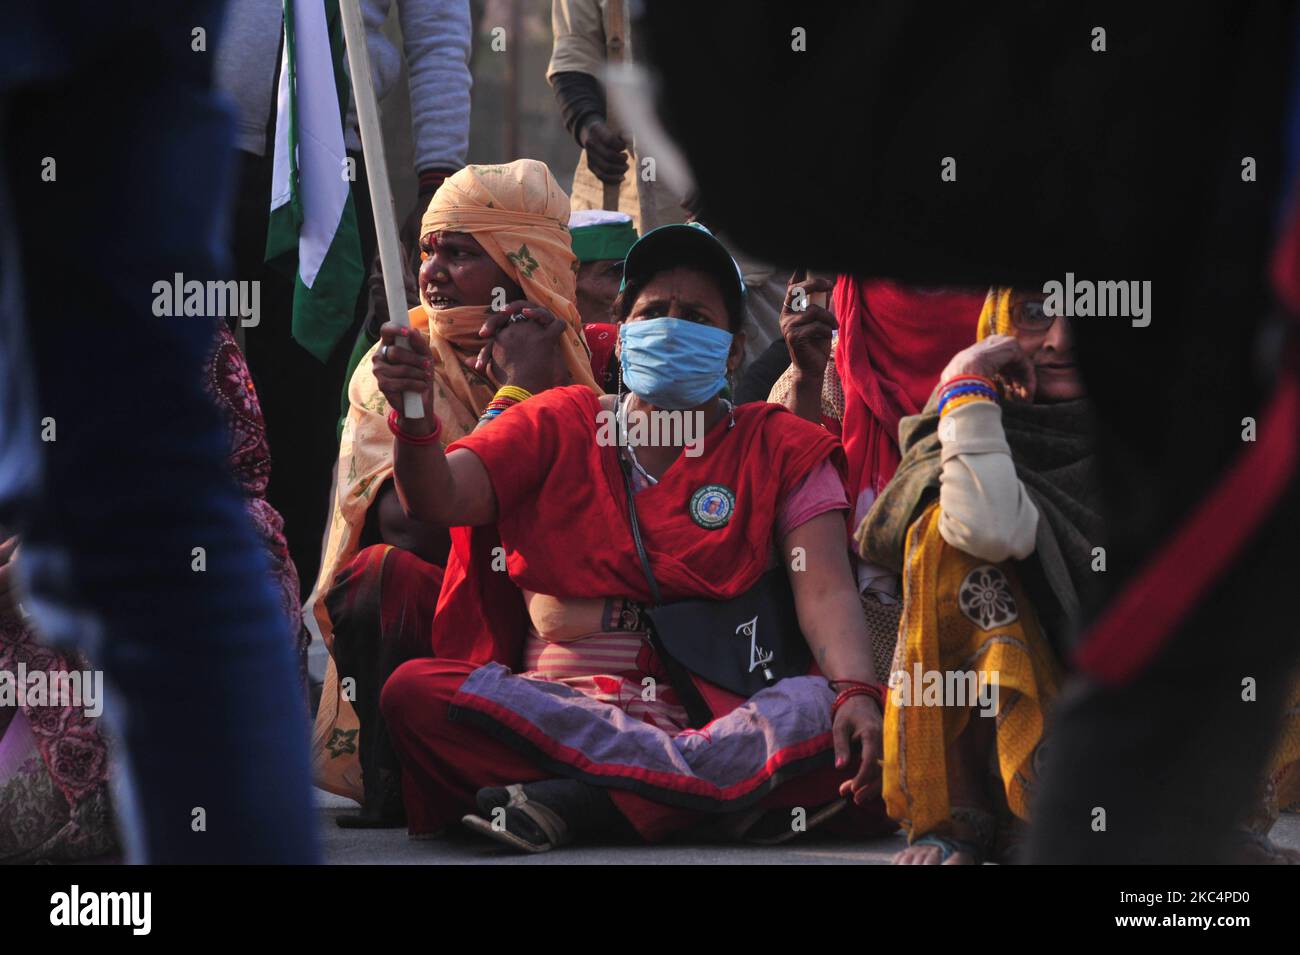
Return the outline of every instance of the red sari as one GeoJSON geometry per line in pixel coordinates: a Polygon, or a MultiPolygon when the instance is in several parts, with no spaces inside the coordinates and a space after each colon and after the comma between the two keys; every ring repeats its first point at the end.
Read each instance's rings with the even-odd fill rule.
{"type": "MultiPolygon", "coordinates": [[[[588,388],[568,387],[549,391],[515,407],[447,450],[469,449],[484,463],[497,499],[500,540],[508,573],[478,574],[470,535],[460,528],[452,551],[471,558],[455,582],[448,578],[434,623],[434,659],[412,661],[399,669],[384,688],[383,708],[403,763],[407,811],[413,833],[434,831],[471,809],[479,787],[566,775],[608,787],[615,803],[644,837],[652,840],[708,814],[779,804],[785,797],[807,806],[832,801],[843,775],[830,771],[829,701],[824,681],[813,677],[786,680],[742,703],[753,712],[725,714],[699,731],[687,731],[673,738],[569,689],[510,675],[502,665],[517,669],[526,620],[507,632],[510,614],[472,599],[502,587],[575,599],[620,596],[648,603],[648,586],[633,542],[618,449],[597,442],[600,401],[588,388]],[[772,728],[801,706],[812,706],[823,723],[800,716],[799,738],[759,732],[742,741],[747,726],[772,728]],[[731,762],[718,777],[684,768],[699,750],[711,747],[715,762],[731,762]],[[755,701],[789,684],[775,720],[755,701]],[[477,659],[448,659],[449,648],[477,659]]],[[[777,406],[757,403],[736,407],[734,428],[726,416],[704,436],[701,457],[680,456],[655,484],[635,495],[642,536],[665,600],[731,598],[754,585],[768,565],[778,513],[784,499],[815,466],[830,458],[842,472],[842,454],[832,436],[777,406]],[[711,530],[692,516],[691,501],[700,487],[722,485],[735,497],[728,522],[711,530]]]]}

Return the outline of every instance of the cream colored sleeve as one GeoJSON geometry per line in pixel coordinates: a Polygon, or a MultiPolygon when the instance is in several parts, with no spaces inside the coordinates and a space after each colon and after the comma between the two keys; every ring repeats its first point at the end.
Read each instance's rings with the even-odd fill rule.
{"type": "Polygon", "coordinates": [[[606,42],[602,4],[597,0],[552,0],[553,51],[546,75],[548,82],[555,74],[563,72],[582,72],[603,80],[603,70],[606,58],[606,42]]]}
{"type": "Polygon", "coordinates": [[[1033,552],[1039,513],[1017,475],[1002,426],[1001,406],[988,400],[963,404],[943,416],[938,430],[942,446],[939,531],[948,544],[979,559],[997,563],[1013,557],[1021,560],[1033,552]]]}

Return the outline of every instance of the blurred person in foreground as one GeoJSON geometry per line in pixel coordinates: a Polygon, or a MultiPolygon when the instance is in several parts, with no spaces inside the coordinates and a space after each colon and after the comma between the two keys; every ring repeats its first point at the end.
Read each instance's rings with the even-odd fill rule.
{"type": "Polygon", "coordinates": [[[0,117],[5,147],[0,221],[0,520],[20,534],[19,595],[43,637],[59,650],[77,650],[106,672],[108,726],[120,744],[123,770],[114,796],[128,861],[305,863],[318,860],[307,759],[305,710],[281,613],[268,579],[266,562],[227,466],[228,440],[201,380],[215,330],[211,317],[160,318],[150,313],[157,281],[226,279],[223,238],[231,181],[231,119],[210,90],[211,57],[192,48],[196,26],[217,36],[221,4],[192,0],[162,5],[136,0],[110,5],[75,0],[57,6],[21,5],[11,9],[0,43],[0,117]],[[91,239],[71,287],[68,280],[69,236],[83,229],[91,239]]]}
{"type": "Polygon", "coordinates": [[[844,272],[862,268],[910,283],[1042,287],[1071,273],[1094,280],[1150,280],[1157,304],[1143,325],[1113,318],[1081,321],[1075,330],[1079,365],[1097,416],[1097,462],[1108,510],[1107,594],[1075,662],[1085,677],[1063,695],[1036,815],[1037,858],[1047,861],[1201,862],[1226,859],[1286,712],[1300,645],[1293,638],[1293,529],[1300,521],[1300,378],[1295,203],[1300,96],[1295,5],[1279,3],[1186,5],[1173,20],[1151,5],[1129,4],[1108,14],[1109,53],[1089,9],[1062,4],[1018,7],[1014,16],[990,17],[984,8],[951,7],[938,19],[911,2],[801,5],[795,22],[787,4],[657,2],[638,5],[637,42],[655,71],[656,106],[718,223],[770,261],[793,255],[813,268],[844,272]],[[767,145],[754,133],[773,116],[799,121],[798,130],[824,139],[780,151],[780,179],[799,190],[771,190],[773,166],[734,160],[767,145]],[[1287,282],[1270,282],[1265,266],[1275,245],[1285,251],[1287,282]],[[800,229],[773,229],[773,202],[799,219],[800,229]],[[827,172],[852,155],[854,189],[827,172]],[[763,50],[762,56],[718,57],[719,36],[737,50],[763,50]],[[1089,825],[1098,805],[1108,810],[1106,834],[1089,825]],[[1134,413],[1134,388],[1141,386],[1142,413],[1134,413]],[[1247,676],[1254,699],[1241,699],[1247,676]]]}
{"type": "MultiPolygon", "coordinates": [[[[65,862],[109,856],[118,846],[109,797],[110,755],[107,739],[85,707],[70,701],[52,699],[10,707],[0,691],[0,862],[65,862]]],[[[229,438],[228,464],[244,495],[246,512],[265,551],[283,619],[282,638],[294,648],[300,697],[306,688],[306,629],[302,626],[298,576],[284,540],[282,519],[264,497],[271,464],[258,399],[240,350],[225,323],[219,321],[203,374],[204,389],[220,409],[229,438]]],[[[59,653],[44,646],[19,600],[17,582],[20,547],[16,536],[6,541],[0,531],[0,671],[53,674],[87,669],[89,664],[76,653],[59,653]]]]}

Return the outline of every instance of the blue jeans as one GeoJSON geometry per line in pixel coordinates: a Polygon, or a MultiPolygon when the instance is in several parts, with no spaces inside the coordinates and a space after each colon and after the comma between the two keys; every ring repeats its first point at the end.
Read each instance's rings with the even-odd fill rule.
{"type": "Polygon", "coordinates": [[[124,781],[118,807],[129,860],[151,862],[316,862],[318,858],[311,793],[306,712],[263,553],[225,466],[230,442],[200,379],[214,333],[213,318],[156,317],[153,283],[226,278],[226,233],[234,159],[230,119],[207,83],[221,4],[205,2],[65,3],[19,5],[0,45],[0,140],[5,144],[0,203],[0,522],[20,532],[24,603],[50,643],[84,650],[110,684],[105,716],[120,746],[124,781]],[[208,25],[208,53],[190,50],[191,28],[208,25]],[[46,156],[56,161],[54,181],[42,179],[46,156]],[[203,548],[207,568],[196,571],[195,548],[203,548]]]}

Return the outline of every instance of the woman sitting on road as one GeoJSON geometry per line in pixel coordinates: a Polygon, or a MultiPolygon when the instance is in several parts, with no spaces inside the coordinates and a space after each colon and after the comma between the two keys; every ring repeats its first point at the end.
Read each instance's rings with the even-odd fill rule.
{"type": "MultiPolygon", "coordinates": [[[[1091,421],[1072,351],[1068,320],[1047,315],[1041,295],[996,288],[989,292],[979,324],[978,341],[952,358],[924,411],[901,422],[902,463],[856,534],[864,557],[903,573],[904,609],[886,709],[884,795],[889,814],[908,830],[910,844],[895,860],[901,864],[974,864],[991,857],[1013,862],[1020,824],[1029,819],[1044,746],[1044,726],[1097,575],[1104,567],[1104,531],[1091,452],[1091,421]],[[948,698],[960,688],[964,699],[948,698]]],[[[1277,803],[1296,800],[1294,762],[1300,755],[1300,735],[1292,718],[1276,755],[1266,794],[1273,801],[1241,829],[1240,858],[1243,862],[1286,861],[1286,855],[1263,836],[1276,817],[1277,803]]]]}
{"type": "MultiPolygon", "coordinates": [[[[772,404],[733,407],[718,394],[742,355],[743,282],[726,250],[703,228],[678,224],[652,231],[629,252],[618,306],[623,396],[597,396],[587,387],[556,387],[523,401],[443,451],[435,415],[410,421],[400,417],[401,392],[418,388],[433,412],[424,346],[415,336],[411,352],[390,348],[374,372],[393,409],[396,490],[412,519],[439,524],[497,525],[509,577],[524,593],[530,619],[512,667],[435,658],[408,661],[384,687],[382,706],[403,764],[407,815],[413,834],[434,833],[464,815],[469,827],[524,851],[544,851],[571,841],[632,831],[650,841],[712,818],[733,832],[778,839],[838,812],[860,832],[886,828],[877,799],[880,698],[846,551],[846,498],[837,443],[823,430],[772,404]],[[801,632],[823,677],[800,668],[750,694],[728,693],[663,649],[670,634],[649,626],[657,604],[688,599],[724,603],[764,586],[764,577],[790,586],[798,622],[778,634],[757,614],[748,634],[703,635],[686,649],[747,661],[801,632]],[[608,438],[610,420],[631,422],[682,411],[700,417],[702,441],[691,454],[681,439],[623,447],[608,438]]],[[[555,384],[555,318],[527,307],[493,320],[507,326],[491,344],[492,360],[509,362],[530,391],[555,384]]],[[[477,622],[442,617],[438,626],[472,630],[477,622]]],[[[385,342],[407,333],[387,325],[385,342]]]]}
{"type": "MultiPolygon", "coordinates": [[[[385,679],[405,659],[431,653],[430,632],[444,572],[457,573],[446,525],[408,519],[393,490],[393,438],[385,422],[386,401],[371,370],[374,356],[384,354],[385,343],[377,342],[354,372],[349,388],[350,405],[340,445],[332,516],[316,586],[304,610],[331,653],[314,733],[314,766],[318,786],[362,802],[362,813],[339,819],[348,828],[403,825],[398,766],[379,715],[379,693],[385,679]]],[[[436,192],[421,222],[419,242],[424,260],[417,279],[421,305],[408,313],[411,327],[423,344],[425,386],[432,389],[432,410],[443,423],[442,441],[448,443],[472,432],[502,387],[513,384],[503,367],[479,365],[487,319],[509,305],[542,307],[557,319],[555,352],[562,367],[556,382],[582,385],[596,392],[575,300],[574,258],[568,233],[569,201],[543,162],[526,159],[503,165],[471,165],[450,176],[436,192]]],[[[496,603],[520,602],[517,592],[500,593],[496,603]]]]}

